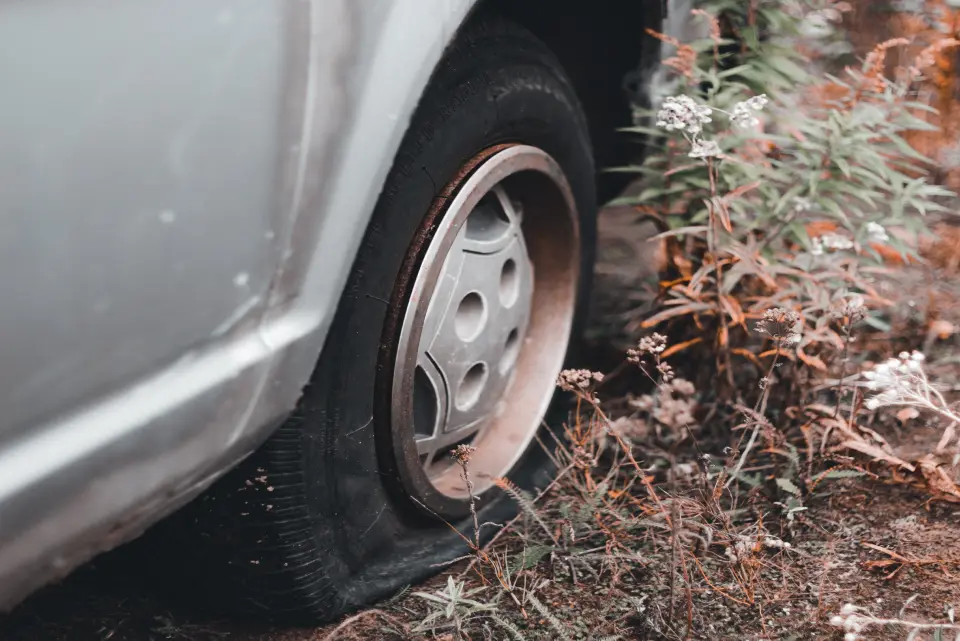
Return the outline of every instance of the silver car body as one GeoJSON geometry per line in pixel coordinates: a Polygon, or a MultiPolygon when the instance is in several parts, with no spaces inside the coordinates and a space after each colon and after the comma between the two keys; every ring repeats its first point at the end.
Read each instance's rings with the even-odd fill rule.
{"type": "Polygon", "coordinates": [[[295,404],[316,363],[351,265],[397,148],[432,70],[473,4],[471,0],[9,0],[0,3],[0,406],[0,606],[8,605],[98,552],[122,542],[190,498],[254,448],[295,404]]]}

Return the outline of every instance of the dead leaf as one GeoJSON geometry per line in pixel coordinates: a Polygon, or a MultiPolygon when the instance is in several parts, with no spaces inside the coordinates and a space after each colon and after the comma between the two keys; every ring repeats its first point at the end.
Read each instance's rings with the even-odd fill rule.
{"type": "Polygon", "coordinates": [[[714,198],[709,200],[704,200],[704,203],[710,211],[711,214],[719,219],[723,227],[728,233],[732,233],[732,227],[728,209],[722,199],[718,198],[714,198]]]}
{"type": "Polygon", "coordinates": [[[733,348],[731,351],[732,353],[743,357],[755,364],[758,368],[762,368],[762,364],[758,358],[751,352],[743,348],[733,348]]]}
{"type": "Polygon", "coordinates": [[[821,371],[827,371],[827,366],[819,357],[806,354],[802,347],[797,347],[797,356],[808,366],[821,371]]]}
{"type": "Polygon", "coordinates": [[[664,351],[660,356],[661,360],[667,358],[695,344],[702,342],[703,338],[698,337],[672,346],[664,351]]]}
{"type": "Polygon", "coordinates": [[[736,325],[745,326],[746,318],[741,306],[737,300],[728,295],[721,294],[719,300],[724,310],[731,319],[731,322],[736,325]]]}
{"type": "Polygon", "coordinates": [[[898,466],[902,467],[912,472],[916,470],[914,466],[899,458],[886,452],[878,446],[873,445],[861,440],[850,439],[841,443],[839,447],[858,451],[877,460],[883,461],[898,466]]]}
{"type": "Polygon", "coordinates": [[[857,428],[861,432],[870,436],[875,442],[879,443],[882,448],[887,451],[892,451],[892,449],[885,438],[877,432],[869,427],[858,425],[857,428]]]}
{"type": "Polygon", "coordinates": [[[647,328],[653,327],[661,322],[668,319],[692,313],[707,311],[711,309],[710,305],[703,303],[687,303],[668,308],[644,320],[640,327],[647,328]]]}
{"type": "Polygon", "coordinates": [[[749,192],[761,186],[763,181],[758,180],[754,182],[740,186],[723,196],[722,200],[726,203],[729,203],[749,192]]]}
{"type": "Polygon", "coordinates": [[[779,353],[779,356],[786,358],[791,361],[795,361],[795,355],[790,351],[785,349],[781,349],[773,348],[774,349],[767,350],[763,352],[758,355],[759,358],[764,358],[775,355],[779,353]]]}
{"type": "Polygon", "coordinates": [[[949,497],[953,497],[949,500],[956,500],[960,499],[960,489],[947,472],[942,467],[937,460],[932,454],[927,454],[918,461],[921,473],[926,481],[931,491],[935,494],[939,495],[944,498],[949,497]]]}

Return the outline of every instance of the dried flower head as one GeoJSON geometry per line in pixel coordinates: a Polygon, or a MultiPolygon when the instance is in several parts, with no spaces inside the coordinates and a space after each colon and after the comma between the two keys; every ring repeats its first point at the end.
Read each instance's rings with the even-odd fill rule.
{"type": "Polygon", "coordinates": [[[802,318],[798,312],[782,307],[778,307],[766,311],[755,327],[758,332],[767,334],[772,338],[785,344],[797,343],[801,340],[800,327],[802,318]]]}
{"type": "MultiPolygon", "coordinates": [[[[664,394],[653,413],[653,418],[663,426],[674,429],[683,428],[688,428],[696,424],[694,413],[696,403],[690,398],[680,398],[664,394]]],[[[677,436],[686,436],[682,434],[677,436]]]]}
{"type": "Polygon", "coordinates": [[[627,350],[627,356],[629,361],[635,363],[639,363],[645,355],[658,355],[665,351],[666,347],[666,337],[658,333],[655,333],[649,336],[642,337],[639,342],[637,348],[627,350]]]}
{"type": "Polygon", "coordinates": [[[683,378],[675,378],[671,384],[671,389],[676,393],[685,396],[692,396],[696,390],[693,383],[683,378]]]}
{"type": "Polygon", "coordinates": [[[601,441],[605,439],[608,431],[616,436],[628,439],[635,442],[641,442],[649,438],[651,431],[651,427],[648,421],[630,417],[621,417],[614,420],[607,425],[605,431],[596,431],[596,438],[601,441]]]}
{"type": "Polygon", "coordinates": [[[662,362],[657,365],[657,370],[660,375],[661,381],[665,383],[668,383],[674,379],[675,375],[673,368],[666,362],[662,362]]]}
{"type": "Polygon", "coordinates": [[[691,98],[685,95],[666,97],[657,115],[656,125],[670,131],[680,131],[692,134],[699,134],[702,130],[702,125],[711,122],[712,109],[706,106],[698,104],[691,98]]]}
{"type": "Polygon", "coordinates": [[[656,422],[657,436],[663,440],[673,442],[686,438],[690,430],[698,425],[695,416],[697,404],[694,394],[696,390],[692,383],[682,378],[674,378],[659,385],[655,395],[645,395],[630,401],[631,407],[646,413],[656,422]]]}
{"type": "Polygon", "coordinates": [[[565,391],[574,392],[581,392],[587,390],[594,381],[599,382],[603,380],[603,373],[583,369],[569,369],[561,372],[558,378],[557,385],[565,391]]]}
{"type": "Polygon", "coordinates": [[[469,463],[472,453],[476,451],[476,447],[466,444],[460,444],[450,452],[459,465],[465,466],[469,463]]]}
{"type": "Polygon", "coordinates": [[[853,324],[865,318],[867,311],[863,297],[859,295],[851,295],[840,300],[835,303],[831,312],[834,318],[841,320],[848,324],[853,324]]]}

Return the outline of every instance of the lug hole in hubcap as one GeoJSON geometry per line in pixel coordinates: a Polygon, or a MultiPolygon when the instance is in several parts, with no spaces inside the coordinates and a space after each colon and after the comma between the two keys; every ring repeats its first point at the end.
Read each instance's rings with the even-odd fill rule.
{"type": "Polygon", "coordinates": [[[435,390],[427,375],[419,365],[414,372],[414,397],[413,401],[414,415],[414,430],[416,434],[429,437],[435,433],[438,416],[438,404],[435,390]]]}
{"type": "Polygon", "coordinates": [[[510,230],[510,222],[493,194],[487,194],[466,220],[466,236],[471,239],[481,241],[492,241],[501,237],[510,230]]]}
{"type": "Polygon", "coordinates": [[[499,292],[501,304],[505,307],[511,307],[516,301],[518,297],[520,287],[518,269],[517,263],[512,259],[508,259],[503,265],[501,270],[499,292]]]}
{"type": "Polygon", "coordinates": [[[475,339],[482,332],[486,319],[486,305],[481,295],[476,292],[471,292],[461,300],[457,309],[454,321],[456,334],[462,341],[469,342],[475,339]]]}
{"type": "Polygon", "coordinates": [[[456,405],[459,410],[467,410],[477,403],[482,393],[488,374],[487,367],[483,362],[475,364],[467,371],[462,380],[459,387],[456,398],[456,405]]]}
{"type": "Polygon", "coordinates": [[[521,343],[518,329],[514,328],[509,334],[506,340],[503,353],[499,365],[499,369],[502,375],[509,372],[515,364],[520,351],[521,343]]]}

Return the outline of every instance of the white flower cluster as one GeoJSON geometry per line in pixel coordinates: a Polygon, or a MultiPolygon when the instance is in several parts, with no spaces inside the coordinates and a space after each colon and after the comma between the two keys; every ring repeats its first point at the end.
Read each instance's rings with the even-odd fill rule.
{"type": "Polygon", "coordinates": [[[745,101],[738,102],[734,107],[732,114],[730,116],[731,123],[736,127],[743,129],[754,127],[760,123],[754,112],[760,112],[768,102],[768,97],[764,94],[752,97],[745,101]]]}
{"type": "Polygon", "coordinates": [[[837,251],[850,249],[854,247],[854,242],[845,236],[835,233],[827,233],[811,239],[811,254],[817,256],[822,255],[825,250],[830,250],[837,251]]]}
{"type": "Polygon", "coordinates": [[[711,116],[712,109],[697,103],[691,98],[684,95],[667,97],[659,111],[657,117],[656,125],[670,131],[683,131],[693,135],[701,133],[703,124],[712,122],[711,116]]]}
{"type": "Polygon", "coordinates": [[[926,381],[922,365],[925,359],[924,355],[916,350],[911,353],[901,352],[898,358],[892,358],[878,365],[873,370],[863,373],[868,382],[866,388],[880,393],[867,400],[866,405],[868,409],[873,410],[885,405],[898,405],[911,400],[921,394],[926,381]]]}
{"type": "Polygon", "coordinates": [[[779,307],[766,310],[755,328],[758,332],[767,334],[772,338],[786,345],[795,344],[801,342],[802,318],[798,312],[785,308],[779,307]]]}
{"type": "Polygon", "coordinates": [[[846,250],[854,247],[854,243],[848,237],[834,233],[827,233],[820,237],[821,241],[825,249],[836,250],[846,250]]]}
{"type": "Polygon", "coordinates": [[[844,641],[856,641],[860,638],[859,634],[866,626],[867,621],[857,613],[857,608],[853,605],[847,602],[841,609],[841,614],[831,617],[830,622],[834,626],[843,628],[845,632],[844,641]]]}
{"type": "MultiPolygon", "coordinates": [[[[722,150],[716,141],[702,139],[703,125],[712,122],[713,109],[698,103],[688,95],[666,97],[657,115],[656,125],[669,131],[680,131],[691,144],[691,150],[688,155],[692,158],[701,159],[722,156],[722,150]]],[[[728,115],[733,126],[739,128],[748,128],[759,123],[754,113],[761,111],[769,101],[765,93],[740,102],[735,105],[732,113],[722,112],[728,115]]]]}
{"type": "Polygon", "coordinates": [[[794,212],[800,213],[811,210],[813,207],[813,203],[810,199],[803,197],[795,196],[792,200],[794,212]]]}
{"type": "Polygon", "coordinates": [[[691,152],[687,155],[692,158],[704,158],[720,156],[722,152],[719,146],[715,141],[705,140],[693,140],[692,145],[691,152]]]}
{"type": "Polygon", "coordinates": [[[889,237],[885,228],[881,225],[875,222],[867,222],[866,229],[868,239],[873,242],[885,242],[889,240],[889,237]]]}

